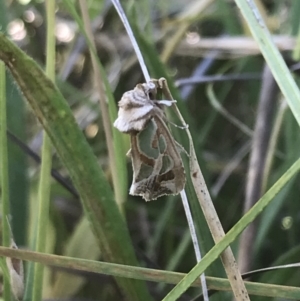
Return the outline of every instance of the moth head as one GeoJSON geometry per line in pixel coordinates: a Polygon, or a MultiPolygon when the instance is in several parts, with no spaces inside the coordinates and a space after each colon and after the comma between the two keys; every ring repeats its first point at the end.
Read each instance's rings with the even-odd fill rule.
{"type": "Polygon", "coordinates": [[[149,98],[150,93],[152,93],[153,89],[153,85],[143,84],[139,84],[132,90],[128,91],[124,93],[121,99],[118,104],[119,108],[118,117],[114,123],[114,126],[120,131],[126,133],[136,133],[144,129],[147,123],[152,117],[152,112],[155,105],[149,98]]]}
{"type": "Polygon", "coordinates": [[[156,97],[157,91],[155,83],[153,81],[149,81],[148,83],[139,84],[142,86],[142,90],[143,89],[147,99],[149,100],[147,101],[151,100],[154,100],[156,97]]]}
{"type": "Polygon", "coordinates": [[[139,84],[132,90],[125,92],[122,97],[118,104],[119,108],[118,117],[114,123],[114,126],[120,131],[126,133],[136,133],[142,131],[153,116],[158,115],[163,118],[163,105],[165,106],[173,103],[169,101],[160,101],[156,100],[157,90],[155,83],[152,80],[147,83],[139,84]]]}

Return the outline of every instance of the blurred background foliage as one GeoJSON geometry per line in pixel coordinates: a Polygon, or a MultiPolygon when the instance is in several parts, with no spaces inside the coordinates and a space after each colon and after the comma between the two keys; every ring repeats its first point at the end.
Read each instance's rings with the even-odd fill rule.
{"type": "MultiPolygon", "coordinates": [[[[258,187],[262,186],[261,193],[271,186],[288,167],[299,157],[300,141],[299,128],[275,84],[269,87],[263,75],[272,81],[271,73],[264,73],[265,64],[253,39],[234,2],[230,0],[168,1],[131,0],[122,2],[125,9],[142,33],[145,40],[153,45],[164,64],[165,71],[174,81],[181,95],[186,121],[190,125],[199,161],[225,231],[229,230],[242,216],[245,205],[249,166],[249,159],[254,148],[252,141],[260,131],[254,131],[259,113],[265,114],[261,118],[268,121],[264,126],[267,132],[256,146],[262,148],[263,158],[268,158],[269,166],[262,160],[258,187]],[[271,97],[263,113],[258,110],[267,97],[262,94],[264,88],[271,97]]],[[[90,144],[109,180],[112,176],[108,166],[107,151],[89,52],[76,23],[62,1],[57,1],[56,22],[56,82],[73,111],[78,123],[90,144]]],[[[195,264],[195,258],[183,210],[179,197],[167,197],[148,203],[137,197],[129,196],[124,205],[124,213],[139,260],[147,267],[188,272],[195,264]]],[[[299,176],[289,183],[255,225],[254,234],[248,242],[252,247],[248,255],[247,270],[300,261],[300,196],[299,176]]],[[[98,55],[104,67],[116,100],[120,99],[123,93],[144,80],[131,45],[121,22],[110,1],[88,0],[89,13],[92,23],[98,55]]],[[[51,189],[51,202],[50,223],[47,238],[47,250],[51,253],[90,259],[101,259],[101,253],[83,215],[80,200],[53,178],[51,189]]],[[[37,186],[40,167],[25,150],[9,139],[9,152],[10,197],[13,233],[19,247],[31,248],[34,235],[32,230],[36,219],[37,186]]],[[[0,0],[0,29],[7,33],[14,42],[43,67],[45,63],[45,7],[43,1],[17,0],[0,0]]],[[[44,283],[44,297],[49,300],[122,300],[113,278],[99,275],[47,268],[44,283]]],[[[299,42],[300,1],[288,0],[257,0],[256,3],[277,45],[298,81],[299,59],[297,38],[299,42]]],[[[41,127],[23,100],[17,87],[9,76],[7,84],[8,130],[39,155],[42,141],[41,127]]],[[[285,285],[300,286],[300,272],[295,270],[281,270],[256,276],[252,280],[285,285]]],[[[53,151],[53,166],[68,182],[68,174],[53,151]]],[[[168,291],[165,287],[150,284],[150,290],[157,300],[168,291]]],[[[198,291],[191,288],[181,300],[189,300],[198,291]]],[[[241,247],[237,240],[232,247],[237,257],[241,247]]],[[[231,294],[220,293],[221,300],[231,299],[231,294]]],[[[132,178],[131,164],[128,159],[128,176],[132,178]]],[[[214,276],[224,276],[222,268],[214,276]]],[[[129,148],[128,137],[123,136],[129,148]]],[[[77,0],[72,3],[77,8],[77,0]]]]}

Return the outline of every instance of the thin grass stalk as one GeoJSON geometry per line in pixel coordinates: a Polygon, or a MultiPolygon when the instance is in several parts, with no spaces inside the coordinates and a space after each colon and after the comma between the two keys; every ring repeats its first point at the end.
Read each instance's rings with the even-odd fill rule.
{"type": "MultiPolygon", "coordinates": [[[[122,20],[125,27],[136,52],[139,61],[146,81],[150,80],[149,74],[139,47],[134,36],[126,16],[118,0],[112,0],[122,20]]],[[[194,225],[194,223],[188,202],[185,191],[186,190],[182,190],[180,194],[188,223],[192,239],[197,262],[201,261],[201,253],[199,244],[194,225]]],[[[205,275],[204,273],[199,277],[201,278],[202,288],[205,300],[208,301],[207,285],[206,284],[205,275]]]]}
{"type": "MultiPolygon", "coordinates": [[[[10,232],[9,225],[7,221],[7,216],[8,218],[10,214],[9,193],[8,156],[7,141],[6,130],[7,126],[6,107],[6,82],[5,65],[0,61],[0,177],[1,199],[2,239],[2,245],[6,247],[10,247],[10,232]]],[[[1,266],[4,274],[3,285],[3,294],[4,300],[11,301],[11,295],[10,280],[8,274],[8,268],[5,260],[1,257],[1,266]]]]}
{"type": "Polygon", "coordinates": [[[299,24],[298,32],[296,40],[296,43],[292,56],[295,61],[299,61],[300,55],[300,26],[299,24]]]}
{"type": "MultiPolygon", "coordinates": [[[[10,257],[17,258],[28,261],[37,262],[44,264],[72,270],[91,272],[105,275],[118,276],[142,280],[146,280],[156,282],[172,284],[176,284],[184,278],[187,274],[162,270],[144,268],[98,261],[89,260],[77,258],[34,252],[26,250],[6,248],[0,246],[0,255],[10,257]]],[[[286,286],[245,281],[246,286],[249,292],[254,295],[287,299],[299,300],[300,291],[300,287],[286,286]]],[[[231,289],[228,279],[212,277],[207,277],[207,282],[209,289],[223,291],[230,291],[231,289]]],[[[193,287],[201,287],[200,279],[196,279],[192,284],[193,287]]],[[[297,265],[293,265],[293,268],[298,268],[297,265]]]]}
{"type": "Polygon", "coordinates": [[[122,6],[121,5],[119,0],[112,0],[112,2],[121,19],[129,37],[131,43],[140,65],[144,76],[147,83],[150,81],[150,76],[142,54],[139,46],[135,38],[132,30],[125,13],[122,6]]]}
{"type": "MultiPolygon", "coordinates": [[[[278,142],[279,136],[281,132],[283,123],[285,119],[286,112],[288,111],[288,105],[284,97],[281,97],[274,121],[274,123],[267,152],[263,177],[262,186],[262,194],[266,191],[268,186],[272,168],[276,150],[276,146],[278,142]]],[[[254,257],[259,251],[261,244],[269,226],[263,228],[260,228],[254,246],[254,257]]],[[[300,55],[300,26],[298,26],[298,30],[296,44],[292,55],[294,60],[298,62],[300,55]]],[[[274,219],[274,214],[273,217],[274,219]]]]}
{"type": "Polygon", "coordinates": [[[220,255],[242,232],[267,206],[271,204],[275,197],[294,176],[299,172],[300,168],[300,159],[298,159],[281,177],[255,205],[238,221],[235,225],[203,258],[200,263],[199,263],[189,272],[185,278],[181,280],[178,284],[162,301],[171,301],[175,300],[181,296],[192,284],[206,268],[220,256],[220,255]]]}
{"type": "Polygon", "coordinates": [[[142,72],[145,78],[145,81],[148,82],[150,81],[150,76],[142,54],[136,40],[128,20],[126,15],[119,1],[120,0],[112,0],[113,3],[116,10],[117,11],[130,39],[131,43],[133,47],[139,62],[139,64],[142,70],[142,72]]]}
{"type": "MultiPolygon", "coordinates": [[[[36,250],[40,252],[46,252],[47,231],[49,216],[50,190],[51,185],[52,149],[51,139],[44,130],[44,135],[41,158],[41,171],[38,195],[38,216],[37,227],[36,250]]],[[[55,7],[55,1],[47,0],[46,3],[47,26],[46,55],[46,73],[51,80],[55,81],[55,7]]],[[[34,268],[34,282],[32,300],[34,301],[38,301],[42,300],[44,266],[40,264],[36,264],[34,268]]]]}
{"type": "MultiPolygon", "coordinates": [[[[243,212],[246,213],[257,201],[263,193],[262,190],[263,177],[264,173],[267,154],[270,138],[275,105],[278,92],[278,87],[267,65],[265,63],[263,74],[263,79],[258,104],[251,149],[248,168],[243,212]]],[[[258,226],[258,223],[253,223],[247,227],[241,236],[239,244],[238,257],[238,264],[242,273],[250,270],[253,259],[253,248],[258,226]]]]}
{"type": "Polygon", "coordinates": [[[219,101],[218,101],[213,89],[213,84],[209,84],[207,87],[207,94],[209,101],[213,108],[217,111],[226,119],[234,125],[243,132],[243,133],[252,138],[253,134],[253,130],[251,129],[245,124],[225,109],[219,101]]]}
{"type": "MultiPolygon", "coordinates": [[[[121,134],[117,129],[113,128],[112,131],[113,135],[113,139],[114,161],[118,175],[117,179],[115,179],[114,173],[112,170],[114,185],[116,202],[120,205],[124,203],[128,196],[127,173],[124,143],[121,134]]],[[[107,99],[108,112],[111,124],[117,117],[117,110],[114,98],[109,83],[102,65],[97,55],[96,49],[92,42],[93,41],[86,32],[84,24],[81,18],[74,7],[73,3],[69,0],[63,0],[70,14],[72,15],[79,27],[81,32],[84,36],[87,44],[91,53],[92,53],[91,57],[94,58],[97,64],[97,70],[100,72],[103,85],[105,86],[105,102],[107,99]]],[[[102,115],[105,115],[105,119],[107,115],[102,113],[102,115]]]]}
{"type": "Polygon", "coordinates": [[[268,181],[270,177],[271,169],[273,164],[275,151],[276,151],[276,147],[284,118],[286,112],[288,107],[286,101],[283,99],[281,99],[279,107],[275,118],[272,132],[267,153],[264,171],[263,177],[262,188],[262,194],[266,191],[268,183],[268,181]]]}
{"type": "Polygon", "coordinates": [[[204,10],[211,4],[212,4],[213,0],[204,0],[202,1],[195,1],[191,3],[191,7],[184,12],[182,17],[188,17],[188,20],[184,20],[176,30],[173,36],[167,40],[167,41],[164,46],[164,48],[162,52],[161,57],[162,62],[167,63],[170,58],[172,54],[188,30],[190,26],[193,22],[197,20],[198,22],[200,21],[200,17],[203,13],[204,10]]]}
{"type": "MultiPolygon", "coordinates": [[[[104,257],[107,261],[138,265],[128,231],[124,219],[121,215],[116,203],[110,186],[82,132],[77,124],[70,108],[62,95],[51,80],[47,77],[34,60],[29,57],[0,32],[0,59],[4,61],[40,122],[50,137],[62,162],[66,167],[79,195],[86,214],[99,244],[102,249],[104,257]]],[[[142,295],[144,300],[152,300],[144,282],[116,277],[117,282],[122,288],[124,293],[129,300],[139,300],[142,295]]]]}
{"type": "Polygon", "coordinates": [[[234,155],[226,165],[222,172],[215,182],[210,188],[211,194],[214,198],[216,198],[227,180],[233,172],[238,166],[240,166],[241,162],[244,158],[249,152],[251,147],[251,141],[246,141],[248,142],[244,143],[240,149],[236,151],[234,155]]]}
{"type": "MultiPolygon", "coordinates": [[[[260,0],[254,0],[254,2],[258,9],[261,15],[263,20],[267,25],[269,27],[271,24],[271,18],[269,17],[264,5],[262,4],[260,0]]],[[[244,34],[248,36],[251,35],[249,27],[245,19],[241,19],[243,20],[240,20],[242,24],[244,34]]]]}
{"type": "MultiPolygon", "coordinates": [[[[173,107],[182,124],[186,129],[190,145],[190,160],[189,158],[190,166],[190,172],[193,185],[199,202],[207,222],[215,243],[217,243],[224,238],[225,234],[218,216],[215,209],[198,162],[197,159],[192,137],[187,125],[175,103],[173,107]]],[[[221,259],[225,269],[225,271],[231,284],[233,292],[237,300],[249,300],[249,296],[239,270],[232,251],[229,246],[221,255],[221,259]]],[[[168,99],[172,100],[173,98],[170,91],[168,91],[167,96],[168,99]]]]}
{"type": "Polygon", "coordinates": [[[287,101],[288,104],[293,114],[299,125],[300,125],[300,93],[298,88],[294,80],[281,55],[278,50],[275,46],[271,36],[262,18],[260,13],[255,4],[252,0],[234,0],[240,9],[243,16],[246,20],[254,38],[258,44],[262,54],[264,57],[279,87],[287,101]]]}
{"type": "MultiPolygon", "coordinates": [[[[262,192],[266,191],[267,186],[270,173],[273,162],[274,156],[276,150],[276,146],[284,118],[285,113],[287,110],[287,104],[285,99],[281,99],[274,123],[273,130],[270,139],[269,147],[267,153],[266,161],[265,166],[263,178],[262,188],[262,192]]],[[[295,61],[299,61],[300,55],[300,26],[299,24],[295,48],[292,54],[292,56],[295,61]]]]}
{"type": "MultiPolygon", "coordinates": [[[[276,148],[286,114],[288,110],[288,105],[284,97],[280,97],[279,104],[274,120],[274,122],[267,152],[263,177],[262,186],[262,193],[264,193],[267,189],[275,156],[276,148]]],[[[253,250],[254,256],[259,250],[262,244],[263,239],[269,226],[265,227],[260,229],[256,238],[253,250]]],[[[292,56],[295,61],[298,61],[300,56],[300,26],[298,26],[298,31],[296,43],[292,56]]]]}
{"type": "MultiPolygon", "coordinates": [[[[112,0],[115,7],[121,19],[128,34],[137,56],[144,76],[147,83],[150,81],[150,76],[144,60],[143,56],[137,43],[134,35],[127,18],[121,5],[118,0],[112,0]]],[[[184,188],[180,193],[182,200],[191,235],[197,261],[198,263],[201,259],[201,253],[199,244],[194,225],[194,223],[184,188]]],[[[207,287],[204,272],[201,276],[201,281],[203,285],[202,289],[205,297],[205,301],[208,301],[207,287]]]]}
{"type": "MultiPolygon", "coordinates": [[[[191,213],[191,212],[185,190],[182,190],[180,194],[181,196],[183,206],[185,211],[185,215],[186,215],[190,233],[192,240],[195,254],[197,262],[200,262],[202,258],[199,243],[197,238],[196,231],[191,213]]],[[[208,301],[209,300],[207,286],[205,277],[205,273],[200,274],[201,285],[202,283],[203,297],[204,301],[208,301]]]]}
{"type": "Polygon", "coordinates": [[[121,210],[124,200],[122,197],[122,192],[120,189],[121,186],[120,181],[123,179],[120,179],[115,157],[116,157],[113,141],[113,137],[111,125],[110,116],[108,110],[106,93],[105,93],[103,80],[98,64],[97,57],[95,56],[97,52],[90,20],[88,12],[87,2],[84,0],[79,0],[79,3],[84,25],[85,31],[90,42],[90,46],[89,48],[94,74],[94,81],[99,97],[99,101],[103,126],[106,139],[106,143],[108,151],[108,154],[113,181],[113,183],[116,201],[120,207],[121,210]]]}

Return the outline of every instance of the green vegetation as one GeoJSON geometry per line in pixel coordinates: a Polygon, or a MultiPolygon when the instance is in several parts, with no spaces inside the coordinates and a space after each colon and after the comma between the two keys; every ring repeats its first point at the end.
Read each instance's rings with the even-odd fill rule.
{"type": "MultiPolygon", "coordinates": [[[[0,1],[0,170],[1,232],[0,263],[4,286],[2,298],[6,301],[15,300],[9,289],[16,284],[6,266],[5,256],[24,259],[25,273],[24,300],[163,300],[202,300],[199,273],[206,272],[208,289],[214,290],[209,300],[232,300],[232,292],[219,256],[230,245],[242,273],[252,270],[300,262],[299,220],[300,204],[299,200],[300,96],[299,90],[300,28],[300,6],[298,1],[260,0],[255,1],[237,0],[233,2],[221,0],[185,1],[123,1],[124,9],[151,76],[155,78],[165,77],[179,109],[191,133],[197,158],[226,236],[214,243],[192,184],[189,171],[189,157],[182,151],[187,177],[186,190],[204,260],[197,264],[180,196],[168,196],[146,203],[141,197],[133,197],[128,194],[132,173],[131,164],[125,153],[130,149],[129,137],[118,132],[112,125],[117,115],[117,102],[123,94],[145,80],[128,36],[112,4],[101,0],[77,1],[71,0],[53,1],[0,1]],[[10,227],[19,250],[9,249],[12,237],[10,227]]],[[[251,300],[300,300],[300,269],[288,267],[255,274],[244,281],[251,300]]],[[[189,152],[189,146],[186,131],[170,125],[174,138],[189,152]]],[[[168,119],[179,125],[181,121],[172,110],[167,109],[168,119]]]]}

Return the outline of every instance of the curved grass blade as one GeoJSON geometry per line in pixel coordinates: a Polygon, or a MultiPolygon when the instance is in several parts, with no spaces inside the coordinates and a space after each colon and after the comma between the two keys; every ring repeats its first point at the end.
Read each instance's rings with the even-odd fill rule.
{"type": "MultiPolygon", "coordinates": [[[[46,265],[55,266],[63,268],[90,272],[115,276],[132,278],[141,280],[145,280],[157,282],[164,282],[172,284],[176,284],[186,276],[186,274],[161,270],[143,268],[90,260],[74,258],[22,250],[17,250],[4,247],[0,247],[0,256],[8,256],[24,260],[28,260],[41,263],[46,265]]],[[[246,288],[251,295],[259,295],[267,297],[273,297],[299,300],[300,292],[300,288],[296,287],[260,283],[256,283],[245,281],[246,288]]],[[[227,279],[211,277],[206,277],[209,289],[216,290],[227,291],[231,290],[229,281],[227,279]]],[[[201,285],[200,280],[198,279],[191,285],[194,287],[200,287],[201,285]]]]}
{"type": "MultiPolygon", "coordinates": [[[[181,99],[180,95],[174,84],[172,79],[168,73],[165,65],[161,61],[153,45],[148,42],[145,37],[135,25],[134,20],[131,23],[134,34],[138,41],[139,46],[141,49],[147,64],[150,68],[151,74],[157,77],[164,77],[167,81],[171,93],[177,101],[176,105],[177,105],[184,119],[188,120],[189,114],[186,106],[181,99]]],[[[191,202],[191,208],[194,216],[194,220],[198,236],[198,240],[203,242],[201,248],[204,255],[213,245],[213,241],[206,222],[195,193],[193,187],[190,177],[187,177],[186,189],[188,196],[188,198],[191,202]]],[[[173,127],[172,132],[176,140],[187,150],[189,145],[185,132],[173,127]]],[[[218,275],[222,274],[224,270],[220,260],[219,260],[211,266],[206,272],[206,274],[214,275],[218,275]]],[[[193,124],[189,123],[189,129],[192,134],[198,132],[194,129],[193,124]]],[[[185,166],[188,164],[186,158],[182,158],[185,162],[185,166]]],[[[199,162],[201,159],[201,153],[198,154],[199,162]]]]}
{"type": "MultiPolygon", "coordinates": [[[[9,172],[8,167],[8,156],[7,143],[6,128],[7,124],[6,107],[6,79],[5,68],[4,64],[0,61],[0,168],[0,186],[1,208],[2,222],[1,220],[2,234],[2,245],[6,246],[10,246],[10,231],[8,223],[6,217],[10,216],[9,210],[10,206],[9,201],[9,183],[8,176],[9,172]]],[[[10,280],[8,276],[8,268],[6,263],[1,257],[1,267],[4,275],[3,288],[3,295],[6,300],[11,301],[11,295],[10,280]]]]}
{"type": "MultiPolygon", "coordinates": [[[[52,145],[49,136],[45,133],[43,137],[41,160],[41,168],[38,192],[38,212],[36,238],[35,250],[42,252],[46,252],[47,231],[49,219],[50,198],[51,184],[52,151],[52,145]]],[[[46,74],[52,81],[55,80],[55,35],[54,31],[55,25],[55,2],[48,0],[45,2],[47,24],[46,27],[46,74]]],[[[32,299],[34,301],[42,301],[44,272],[44,266],[40,264],[35,264],[34,267],[32,299]]]]}
{"type": "MultiPolygon", "coordinates": [[[[0,33],[0,59],[5,62],[37,117],[49,136],[59,155],[69,172],[75,186],[79,192],[84,209],[106,260],[113,262],[137,265],[137,262],[126,225],[115,202],[113,193],[92,151],[79,128],[66,101],[56,87],[45,75],[35,62],[4,36],[0,33]]],[[[147,300],[151,299],[144,283],[126,279],[116,278],[118,283],[129,300],[147,300]]]]}
{"type": "Polygon", "coordinates": [[[279,192],[290,180],[300,169],[300,159],[298,159],[267,192],[238,222],[220,241],[220,242],[213,247],[206,255],[201,262],[197,264],[177,286],[162,300],[167,301],[176,300],[182,293],[186,291],[197,278],[213,261],[217,259],[222,252],[230,245],[247,226],[249,224],[269,205],[274,198],[279,192]]]}
{"type": "Polygon", "coordinates": [[[298,88],[290,72],[277,48],[275,46],[273,42],[270,34],[253,0],[235,0],[236,4],[240,9],[242,14],[247,22],[252,34],[254,38],[258,44],[263,55],[280,89],[285,97],[292,112],[299,125],[300,125],[300,93],[298,88]]]}
{"type": "MultiPolygon", "coordinates": [[[[126,151],[125,146],[124,139],[119,131],[114,127],[112,127],[113,141],[113,153],[111,163],[112,161],[111,167],[115,166],[117,167],[112,169],[115,197],[117,202],[121,207],[127,198],[128,194],[128,188],[126,151]]],[[[78,14],[73,4],[70,0],[63,0],[64,4],[74,19],[77,23],[81,32],[84,36],[92,56],[95,60],[99,69],[103,83],[98,83],[104,85],[107,99],[107,104],[108,108],[109,118],[112,124],[117,117],[117,108],[116,103],[103,67],[98,57],[94,46],[87,33],[83,22],[81,18],[78,14]]],[[[105,114],[105,112],[103,111],[100,113],[105,114]]]]}

